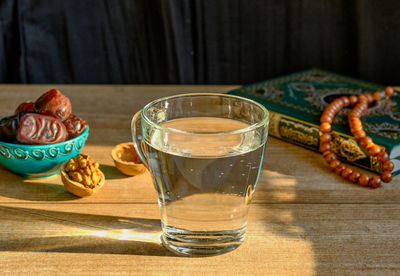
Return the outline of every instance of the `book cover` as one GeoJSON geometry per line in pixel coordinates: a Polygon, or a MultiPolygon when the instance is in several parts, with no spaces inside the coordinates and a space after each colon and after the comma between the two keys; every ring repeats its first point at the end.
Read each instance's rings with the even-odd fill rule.
{"type": "MultiPolygon", "coordinates": [[[[291,74],[286,76],[242,86],[238,89],[228,92],[231,94],[249,98],[261,103],[269,110],[271,115],[269,133],[270,135],[288,142],[316,151],[319,147],[319,127],[321,114],[330,101],[337,97],[363,94],[383,90],[385,86],[380,85],[356,79],[318,69],[312,69],[291,74]]],[[[385,99],[374,103],[364,114],[361,118],[365,132],[371,137],[376,144],[385,147],[394,165],[393,175],[400,174],[400,92],[396,91],[395,95],[390,99],[385,99]]],[[[377,172],[381,172],[381,166],[375,157],[371,157],[354,139],[347,124],[347,115],[352,108],[344,108],[336,115],[332,125],[333,135],[331,146],[339,158],[355,165],[377,172]]]]}

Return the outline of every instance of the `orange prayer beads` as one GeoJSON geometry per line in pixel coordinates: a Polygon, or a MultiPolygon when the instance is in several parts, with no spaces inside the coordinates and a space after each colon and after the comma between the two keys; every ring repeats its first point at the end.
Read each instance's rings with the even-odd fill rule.
{"type": "Polygon", "coordinates": [[[387,86],[384,91],[378,91],[371,94],[366,93],[358,96],[343,96],[334,100],[326,107],[321,116],[320,121],[320,151],[332,170],[339,175],[353,183],[357,183],[362,186],[368,186],[374,188],[380,187],[382,182],[389,183],[392,179],[392,172],[394,165],[389,159],[389,157],[384,148],[373,143],[372,139],[367,135],[363,129],[362,123],[360,119],[363,113],[367,110],[369,105],[375,101],[378,101],[385,97],[391,98],[394,93],[393,87],[387,86]],[[367,150],[370,156],[377,157],[377,159],[382,165],[382,172],[380,176],[374,176],[370,177],[353,170],[338,160],[336,154],[331,151],[330,142],[332,138],[331,132],[332,128],[332,123],[335,115],[344,107],[353,106],[353,108],[348,115],[348,121],[351,132],[356,140],[363,148],[367,150]]]}

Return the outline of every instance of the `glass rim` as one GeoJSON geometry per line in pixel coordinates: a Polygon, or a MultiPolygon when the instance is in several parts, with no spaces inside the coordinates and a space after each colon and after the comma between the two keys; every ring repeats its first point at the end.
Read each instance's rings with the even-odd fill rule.
{"type": "Polygon", "coordinates": [[[245,133],[251,131],[268,124],[270,115],[266,107],[259,103],[253,100],[239,96],[221,93],[214,93],[204,92],[202,93],[188,93],[172,95],[159,98],[150,102],[143,107],[140,114],[143,120],[148,124],[155,128],[162,129],[173,132],[184,134],[209,135],[220,135],[245,133]],[[250,103],[256,106],[261,109],[264,114],[263,118],[261,120],[246,127],[232,130],[222,131],[209,132],[199,131],[190,131],[178,129],[161,125],[150,120],[145,114],[148,109],[158,103],[166,100],[171,99],[182,97],[194,97],[192,96],[201,97],[213,97],[230,98],[239,99],[246,102],[250,103]]]}

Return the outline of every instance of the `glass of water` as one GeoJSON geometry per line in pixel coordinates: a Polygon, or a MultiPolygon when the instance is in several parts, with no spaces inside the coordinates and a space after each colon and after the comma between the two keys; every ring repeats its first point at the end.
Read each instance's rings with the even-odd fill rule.
{"type": "Polygon", "coordinates": [[[158,99],[148,104],[132,118],[131,127],[134,145],[140,157],[150,172],[156,189],[161,213],[162,241],[167,248],[180,255],[201,256],[220,254],[236,248],[244,241],[249,207],[256,185],[262,164],[266,139],[268,134],[269,114],[265,107],[251,100],[240,97],[224,94],[197,93],[179,95],[158,99]]]}

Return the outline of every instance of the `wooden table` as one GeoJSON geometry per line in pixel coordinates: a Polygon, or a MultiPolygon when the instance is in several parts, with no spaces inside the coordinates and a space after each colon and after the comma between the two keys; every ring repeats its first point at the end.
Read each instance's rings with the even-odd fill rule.
{"type": "Polygon", "coordinates": [[[160,226],[159,211],[153,186],[149,173],[134,177],[126,177],[117,171],[110,156],[113,145],[131,140],[130,125],[131,116],[150,100],[168,95],[186,92],[210,91],[225,92],[236,86],[107,86],[60,85],[0,85],[0,117],[12,114],[16,106],[22,101],[35,99],[44,92],[55,86],[71,99],[74,113],[88,121],[91,127],[89,138],[83,151],[99,162],[107,180],[103,189],[91,197],[78,198],[67,192],[58,175],[47,179],[31,180],[24,179],[0,167],[0,274],[17,275],[93,274],[98,275],[126,274],[217,275],[332,275],[356,274],[377,275],[400,274],[400,177],[376,190],[361,187],[347,183],[330,171],[320,155],[272,138],[268,139],[263,167],[250,213],[246,240],[240,247],[232,252],[214,257],[192,258],[178,257],[163,248],[159,242],[160,226]]]}

